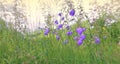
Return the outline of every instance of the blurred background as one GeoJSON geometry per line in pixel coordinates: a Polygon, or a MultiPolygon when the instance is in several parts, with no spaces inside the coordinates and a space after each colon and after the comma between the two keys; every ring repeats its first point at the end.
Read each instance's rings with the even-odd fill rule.
{"type": "Polygon", "coordinates": [[[114,16],[115,16],[115,20],[116,18],[117,20],[120,15],[120,4],[119,6],[120,0],[0,0],[0,18],[1,18],[6,21],[4,22],[9,22],[13,24],[15,29],[16,29],[21,32],[25,29],[26,31],[33,32],[36,30],[38,30],[40,28],[44,28],[46,25],[47,16],[50,15],[52,17],[52,21],[54,21],[57,17],[58,13],[62,12],[63,14],[64,12],[64,16],[68,11],[68,9],[70,9],[74,8],[76,10],[76,14],[77,14],[81,13],[79,12],[81,6],[84,11],[88,16],[88,17],[92,17],[95,16],[95,18],[100,15],[97,14],[102,11],[106,11],[106,13],[110,14],[114,16]]]}

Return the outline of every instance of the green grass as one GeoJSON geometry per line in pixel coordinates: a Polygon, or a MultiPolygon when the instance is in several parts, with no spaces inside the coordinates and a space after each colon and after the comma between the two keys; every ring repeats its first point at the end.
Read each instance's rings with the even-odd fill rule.
{"type": "MultiPolygon", "coordinates": [[[[85,33],[86,34],[86,38],[82,45],[81,46],[77,46],[77,42],[73,40],[73,37],[78,34],[75,33],[75,31],[76,25],[72,26],[72,29],[74,33],[73,35],[69,37],[65,35],[66,30],[63,30],[59,31],[60,37],[61,35],[61,40],[59,41],[58,42],[52,34],[47,35],[49,36],[44,36],[42,31],[40,34],[39,34],[35,36],[26,36],[24,37],[23,35],[12,29],[11,30],[5,27],[5,23],[1,20],[0,21],[0,26],[1,24],[0,31],[0,64],[119,64],[120,62],[120,45],[118,45],[118,43],[120,40],[120,22],[115,23],[110,26],[107,27],[103,26],[104,23],[102,18],[100,18],[97,22],[92,25],[95,25],[95,28],[90,30],[87,29],[85,33]],[[93,35],[96,35],[100,37],[101,43],[99,44],[95,44],[93,39],[93,35]],[[63,40],[68,39],[69,41],[66,45],[65,43],[64,45],[63,40]],[[102,37],[107,36],[106,40],[102,37]],[[103,25],[102,23],[103,21],[103,25]]],[[[89,25],[85,23],[84,22],[82,26],[88,28],[89,25]]]]}

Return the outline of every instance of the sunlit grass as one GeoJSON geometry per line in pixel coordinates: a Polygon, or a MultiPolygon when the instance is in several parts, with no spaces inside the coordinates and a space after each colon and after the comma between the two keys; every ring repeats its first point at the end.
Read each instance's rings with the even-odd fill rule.
{"type": "Polygon", "coordinates": [[[86,23],[88,22],[82,24],[82,27],[86,27],[87,28],[84,34],[86,35],[86,38],[82,45],[78,46],[76,41],[72,39],[74,38],[73,37],[77,35],[77,33],[75,33],[76,27],[79,27],[75,25],[72,26],[73,35],[69,36],[66,36],[66,34],[67,30],[63,29],[64,30],[59,30],[59,34],[61,37],[60,41],[56,40],[55,35],[53,35],[51,31],[48,35],[49,36],[44,36],[44,35],[43,31],[40,31],[40,33],[36,35],[27,36],[23,36],[23,35],[14,30],[9,29],[5,27],[5,23],[1,20],[0,21],[0,58],[0,64],[119,64],[120,62],[120,45],[118,44],[120,40],[120,31],[119,26],[120,28],[120,23],[119,21],[115,23],[110,26],[103,26],[104,22],[102,25],[103,20],[101,17],[97,22],[92,25],[95,25],[95,28],[89,30],[89,24],[86,23]],[[94,41],[93,36],[95,35],[99,36],[101,41],[100,44],[96,44],[94,41]],[[63,41],[67,39],[68,41],[68,43],[64,43],[63,41]],[[103,37],[106,36],[106,38],[103,37]]]}

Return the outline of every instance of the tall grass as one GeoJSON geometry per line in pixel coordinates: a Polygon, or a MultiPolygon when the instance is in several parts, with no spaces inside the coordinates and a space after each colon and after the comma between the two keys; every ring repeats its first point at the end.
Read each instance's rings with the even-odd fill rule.
{"type": "Polygon", "coordinates": [[[120,31],[119,26],[120,28],[120,23],[119,21],[109,26],[104,26],[104,20],[102,17],[99,19],[95,21],[97,22],[93,23],[94,27],[95,28],[89,29],[89,23],[87,23],[87,21],[84,23],[82,23],[82,27],[86,27],[87,28],[84,34],[86,35],[86,38],[82,45],[78,46],[76,41],[73,40],[73,37],[77,35],[75,32],[77,25],[73,25],[71,30],[73,31],[73,35],[69,36],[66,36],[66,34],[67,30],[63,29],[58,32],[61,37],[60,41],[56,40],[55,35],[53,35],[51,31],[48,35],[49,36],[44,36],[44,35],[43,31],[36,35],[27,36],[23,35],[12,29],[8,29],[5,25],[4,21],[0,20],[0,64],[119,64],[120,62],[120,47],[119,43],[120,39],[120,31]],[[97,45],[94,41],[94,36],[99,36],[100,39],[100,43],[98,44],[97,45]],[[68,40],[68,43],[65,43],[64,40],[68,40]]]}

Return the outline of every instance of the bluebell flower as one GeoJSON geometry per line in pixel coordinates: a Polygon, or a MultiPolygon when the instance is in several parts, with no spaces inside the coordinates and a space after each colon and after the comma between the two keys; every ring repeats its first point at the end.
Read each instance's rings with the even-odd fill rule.
{"type": "Polygon", "coordinates": [[[57,14],[60,16],[62,16],[62,13],[57,14]]]}
{"type": "Polygon", "coordinates": [[[86,29],[86,28],[81,28],[83,29],[83,33],[86,29]]]}
{"type": "Polygon", "coordinates": [[[64,17],[62,17],[61,20],[64,20],[64,17]]]}
{"type": "Polygon", "coordinates": [[[81,41],[85,40],[86,36],[83,34],[80,35],[80,39],[81,41]]]}
{"type": "Polygon", "coordinates": [[[75,10],[73,8],[72,10],[70,10],[69,14],[71,15],[69,16],[74,16],[75,14],[75,10]]]}
{"type": "Polygon", "coordinates": [[[99,44],[100,43],[100,39],[97,37],[95,37],[95,43],[99,44]]]}
{"type": "Polygon", "coordinates": [[[55,20],[55,24],[58,24],[58,20],[55,20]]]}
{"type": "Polygon", "coordinates": [[[44,31],[44,35],[48,35],[48,34],[50,31],[48,28],[44,31]]]}
{"type": "Polygon", "coordinates": [[[58,25],[57,29],[59,30],[60,29],[63,27],[63,24],[59,24],[61,25],[58,25]]]}
{"type": "Polygon", "coordinates": [[[82,45],[83,41],[82,40],[78,40],[77,42],[78,46],[82,45]]]}
{"type": "Polygon", "coordinates": [[[77,28],[76,31],[80,36],[83,32],[83,29],[81,28],[77,28]]]}
{"type": "Polygon", "coordinates": [[[73,33],[74,32],[70,31],[66,33],[68,35],[72,35],[73,33]]]}
{"type": "Polygon", "coordinates": [[[80,36],[86,29],[87,28],[77,28],[76,31],[80,36]]]}

